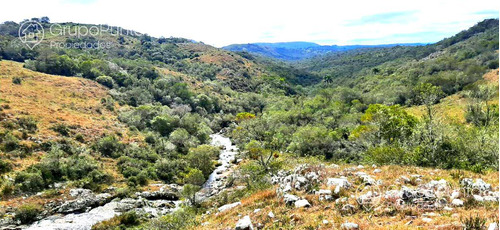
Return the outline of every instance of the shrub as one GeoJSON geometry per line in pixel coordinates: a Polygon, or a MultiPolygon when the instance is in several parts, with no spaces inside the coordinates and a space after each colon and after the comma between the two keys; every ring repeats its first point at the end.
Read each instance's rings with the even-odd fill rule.
{"type": "Polygon", "coordinates": [[[163,136],[168,136],[173,130],[179,126],[179,118],[170,116],[164,115],[161,116],[158,116],[153,119],[151,123],[152,128],[163,136]]]}
{"type": "Polygon", "coordinates": [[[119,142],[117,138],[114,136],[108,136],[101,138],[96,144],[96,148],[103,156],[110,157],[114,157],[112,158],[118,157],[119,153],[123,150],[123,144],[119,142]]]}
{"type": "Polygon", "coordinates": [[[22,83],[22,79],[19,77],[13,77],[12,79],[12,83],[15,84],[20,85],[22,83]]]}
{"type": "Polygon", "coordinates": [[[200,169],[206,179],[214,169],[214,165],[212,160],[216,159],[219,153],[219,149],[217,147],[209,145],[201,145],[197,147],[190,149],[188,154],[186,157],[188,163],[191,168],[200,169]]]}
{"type": "Polygon", "coordinates": [[[478,215],[476,216],[470,216],[464,219],[461,219],[461,221],[464,227],[464,229],[471,230],[480,230],[485,229],[486,219],[481,217],[478,215]]]}
{"type": "Polygon", "coordinates": [[[79,133],[77,134],[76,134],[74,138],[75,138],[76,141],[83,143],[85,142],[84,136],[80,133],[79,133]]]}
{"type": "Polygon", "coordinates": [[[15,213],[15,219],[20,221],[23,224],[27,224],[32,222],[36,220],[39,213],[41,213],[42,209],[40,206],[32,204],[27,204],[23,205],[18,208],[17,209],[15,213]]]}
{"type": "Polygon", "coordinates": [[[18,119],[18,123],[21,128],[29,132],[35,132],[37,129],[37,122],[34,118],[30,117],[23,117],[18,119]]]}
{"type": "Polygon", "coordinates": [[[180,159],[172,160],[163,159],[158,161],[155,164],[156,174],[158,175],[159,179],[161,179],[167,183],[171,183],[175,181],[180,173],[184,171],[187,165],[186,162],[180,159]]]}
{"type": "Polygon", "coordinates": [[[204,184],[205,180],[205,179],[202,172],[200,170],[196,169],[190,169],[188,173],[184,176],[184,183],[189,184],[196,185],[200,186],[204,184]]]}
{"type": "Polygon", "coordinates": [[[7,133],[2,139],[1,141],[3,142],[3,150],[7,152],[9,152],[15,150],[19,147],[19,141],[15,136],[10,133],[7,133]]]}
{"type": "Polygon", "coordinates": [[[190,226],[196,226],[199,224],[196,217],[195,219],[196,214],[195,210],[187,207],[173,213],[163,216],[157,219],[154,219],[151,223],[147,225],[147,228],[152,229],[160,229],[179,230],[186,229],[190,226]]]}
{"type": "Polygon", "coordinates": [[[16,174],[14,182],[15,182],[16,186],[20,191],[27,192],[37,192],[42,190],[46,186],[44,181],[40,172],[27,172],[23,171],[16,174]]]}
{"type": "Polygon", "coordinates": [[[96,78],[96,81],[101,84],[109,88],[113,88],[114,84],[115,84],[113,78],[108,76],[100,76],[96,78]]]}
{"type": "Polygon", "coordinates": [[[54,131],[64,136],[69,136],[70,132],[70,130],[68,126],[62,123],[59,123],[50,128],[54,131]]]}
{"type": "Polygon", "coordinates": [[[1,159],[0,160],[0,175],[4,173],[6,173],[12,170],[12,165],[9,163],[1,159]]]}

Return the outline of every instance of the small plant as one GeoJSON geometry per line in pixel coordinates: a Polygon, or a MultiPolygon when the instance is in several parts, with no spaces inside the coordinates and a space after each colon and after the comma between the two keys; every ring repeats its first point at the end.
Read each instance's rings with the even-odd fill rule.
{"type": "Polygon", "coordinates": [[[455,180],[461,181],[463,177],[464,179],[465,175],[464,171],[460,170],[455,170],[450,173],[451,177],[455,180]]]}
{"type": "Polygon", "coordinates": [[[77,134],[76,134],[74,138],[75,138],[76,141],[83,143],[85,142],[84,136],[80,133],[79,133],[77,134]]]}
{"type": "Polygon", "coordinates": [[[51,129],[56,132],[64,136],[69,136],[70,132],[70,129],[65,124],[59,123],[55,125],[54,125],[51,129]]]}
{"type": "Polygon", "coordinates": [[[461,221],[464,227],[464,229],[469,230],[480,230],[485,229],[486,219],[478,215],[476,216],[470,216],[464,219],[461,219],[461,221]]]}
{"type": "Polygon", "coordinates": [[[23,117],[19,118],[17,122],[20,127],[26,131],[32,133],[36,131],[37,129],[37,122],[33,117],[29,117],[23,117]]]}
{"type": "Polygon", "coordinates": [[[42,210],[40,206],[32,204],[26,204],[21,206],[16,210],[15,215],[15,219],[20,221],[23,224],[27,224],[32,222],[36,220],[37,218],[38,212],[39,214],[42,210]]]}
{"type": "Polygon", "coordinates": [[[1,159],[0,160],[0,175],[4,173],[6,173],[12,170],[12,165],[9,163],[1,159]]]}
{"type": "Polygon", "coordinates": [[[17,85],[21,85],[22,81],[23,80],[19,77],[13,77],[12,79],[12,83],[17,85]]]}

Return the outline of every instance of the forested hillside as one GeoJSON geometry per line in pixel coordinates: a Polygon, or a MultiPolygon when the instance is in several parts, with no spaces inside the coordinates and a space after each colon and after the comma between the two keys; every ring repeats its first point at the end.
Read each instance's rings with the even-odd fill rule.
{"type": "MultiPolygon", "coordinates": [[[[498,19],[488,19],[452,37],[431,45],[364,48],[317,56],[297,63],[287,63],[242,52],[232,52],[182,38],[157,38],[116,27],[97,36],[46,35],[42,43],[32,50],[21,44],[17,36],[20,23],[6,22],[0,25],[0,229],[9,229],[44,226],[57,214],[87,214],[93,208],[111,213],[92,229],[222,229],[249,222],[259,228],[278,229],[383,228],[385,222],[401,228],[427,228],[445,225],[452,229],[496,222],[498,205],[498,48],[498,19]],[[55,42],[66,44],[97,41],[113,44],[104,48],[50,46],[55,42]],[[225,135],[237,146],[225,143],[223,151],[213,142],[214,133],[225,135]],[[218,188],[212,191],[202,185],[208,180],[218,181],[218,188]],[[234,153],[235,159],[223,159],[219,151],[234,153]],[[420,197],[433,207],[428,210],[419,207],[420,197]]],[[[53,25],[48,18],[35,19],[48,31],[53,25]]],[[[74,30],[87,24],[66,23],[61,25],[74,30]]]]}

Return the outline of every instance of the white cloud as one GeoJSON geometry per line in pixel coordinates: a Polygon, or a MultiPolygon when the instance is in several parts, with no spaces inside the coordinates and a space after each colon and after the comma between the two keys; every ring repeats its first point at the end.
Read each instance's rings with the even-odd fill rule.
{"type": "Polygon", "coordinates": [[[450,0],[396,1],[391,0],[381,1],[322,1],[312,0],[299,2],[293,1],[282,1],[258,0],[241,2],[233,0],[211,0],[164,1],[148,0],[135,1],[103,0],[47,0],[43,1],[31,0],[11,1],[2,3],[0,21],[12,20],[17,21],[33,17],[49,16],[53,22],[71,22],[106,24],[123,27],[156,36],[173,36],[189,38],[217,46],[221,46],[236,43],[293,41],[311,41],[326,44],[348,44],[359,43],[364,44],[406,42],[435,42],[443,36],[450,36],[473,25],[482,19],[495,16],[484,12],[491,12],[498,8],[497,1],[489,0],[465,1],[450,0]],[[413,12],[406,15],[383,20],[377,22],[377,16],[391,15],[398,12],[413,12]],[[406,34],[406,36],[397,36],[397,34],[406,34]],[[376,21],[361,21],[365,19],[376,21]],[[358,21],[363,23],[350,23],[358,21]]]}

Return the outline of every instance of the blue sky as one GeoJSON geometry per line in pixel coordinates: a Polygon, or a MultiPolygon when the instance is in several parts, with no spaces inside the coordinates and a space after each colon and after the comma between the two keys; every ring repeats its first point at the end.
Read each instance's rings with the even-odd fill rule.
{"type": "Polygon", "coordinates": [[[24,0],[1,3],[5,7],[0,15],[0,21],[12,20],[17,21],[33,17],[49,16],[53,22],[74,22],[104,24],[119,26],[155,36],[172,36],[189,38],[219,47],[236,43],[268,42],[306,41],[330,45],[408,43],[431,43],[453,35],[486,18],[498,18],[498,4],[496,0],[477,0],[473,1],[447,0],[397,1],[393,0],[375,1],[363,1],[359,0],[341,1],[311,0],[299,2],[295,1],[269,0],[238,1],[232,0],[194,0],[172,1],[148,0],[135,1],[113,0],[24,0]]]}

